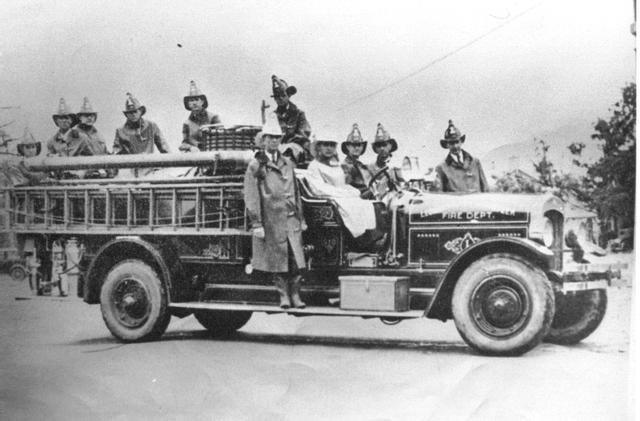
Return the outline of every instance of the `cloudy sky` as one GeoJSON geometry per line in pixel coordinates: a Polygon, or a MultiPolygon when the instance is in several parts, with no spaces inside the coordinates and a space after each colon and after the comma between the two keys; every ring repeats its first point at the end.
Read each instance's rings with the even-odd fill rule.
{"type": "Polygon", "coordinates": [[[192,78],[208,97],[210,106],[228,124],[260,124],[260,100],[270,100],[270,76],[274,73],[299,89],[292,100],[306,111],[316,136],[344,141],[353,122],[359,123],[366,138],[371,139],[380,121],[401,145],[400,155],[417,155],[426,167],[442,159],[444,152],[437,143],[451,118],[467,137],[466,149],[480,157],[498,146],[543,138],[553,145],[565,145],[577,140],[588,141],[597,117],[608,117],[610,108],[621,96],[621,87],[635,79],[635,39],[629,31],[633,18],[633,0],[585,1],[402,1],[196,1],[182,2],[61,0],[57,1],[2,1],[0,49],[0,106],[21,106],[16,110],[0,110],[0,122],[17,121],[5,129],[17,137],[27,125],[38,139],[46,140],[55,130],[51,117],[61,96],[77,111],[86,95],[99,113],[96,125],[111,145],[116,127],[122,124],[125,93],[130,91],[148,107],[147,117],[157,122],[175,149],[181,140],[181,125],[187,114],[181,103],[192,78]]]}

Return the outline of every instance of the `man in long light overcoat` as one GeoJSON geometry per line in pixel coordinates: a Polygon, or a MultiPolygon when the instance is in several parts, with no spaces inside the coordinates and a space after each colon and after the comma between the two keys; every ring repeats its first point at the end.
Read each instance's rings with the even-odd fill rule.
{"type": "Polygon", "coordinates": [[[280,297],[280,307],[287,308],[292,305],[297,308],[304,308],[305,304],[299,295],[302,278],[301,271],[306,267],[302,241],[302,231],[307,230],[294,172],[295,166],[292,161],[278,151],[282,136],[279,129],[265,127],[257,137],[257,144],[262,142],[264,147],[249,164],[244,178],[244,196],[253,234],[252,243],[252,266],[256,270],[273,274],[273,280],[280,297]]]}

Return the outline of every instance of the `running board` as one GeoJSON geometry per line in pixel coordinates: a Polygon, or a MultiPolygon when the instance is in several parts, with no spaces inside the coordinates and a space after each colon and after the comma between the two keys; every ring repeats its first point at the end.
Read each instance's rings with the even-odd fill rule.
{"type": "Polygon", "coordinates": [[[283,309],[275,305],[213,302],[187,302],[183,303],[172,303],[168,306],[172,308],[194,310],[213,310],[236,311],[247,311],[271,313],[283,313],[295,315],[345,316],[360,317],[374,317],[407,319],[424,317],[424,310],[411,310],[402,312],[384,311],[358,310],[343,310],[339,308],[329,307],[307,307],[303,309],[294,309],[296,308],[283,309]]]}

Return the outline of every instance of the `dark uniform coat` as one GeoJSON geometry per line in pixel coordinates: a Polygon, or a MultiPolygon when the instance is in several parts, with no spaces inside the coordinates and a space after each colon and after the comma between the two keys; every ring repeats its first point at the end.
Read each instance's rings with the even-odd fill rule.
{"type": "Polygon", "coordinates": [[[200,127],[204,125],[213,124],[220,124],[221,121],[218,115],[210,111],[204,109],[198,113],[194,112],[191,112],[188,119],[183,123],[183,139],[182,146],[199,146],[201,140],[200,127]]]}
{"type": "Polygon", "coordinates": [[[305,267],[305,261],[302,246],[302,225],[305,224],[294,172],[295,166],[289,159],[278,154],[277,162],[273,162],[260,152],[249,164],[244,178],[244,192],[245,204],[253,228],[264,227],[265,239],[260,239],[254,236],[252,240],[252,265],[254,269],[266,272],[277,272],[284,273],[289,271],[288,264],[289,257],[288,248],[290,245],[297,267],[301,269],[305,267]]]}
{"type": "Polygon", "coordinates": [[[285,106],[278,106],[275,112],[277,116],[278,122],[281,128],[283,135],[282,143],[285,144],[294,141],[299,144],[301,140],[307,141],[311,133],[311,128],[306,118],[304,111],[300,110],[296,105],[290,102],[285,106]]]}
{"type": "Polygon", "coordinates": [[[92,126],[84,127],[80,124],[66,133],[65,138],[66,147],[62,150],[62,156],[84,156],[103,155],[108,154],[105,141],[102,136],[95,127],[92,126]]]}
{"type": "Polygon", "coordinates": [[[169,153],[169,147],[156,123],[148,120],[140,119],[137,123],[133,123],[127,120],[123,127],[116,129],[113,150],[113,154],[132,154],[153,153],[154,143],[160,153],[169,153]]]}
{"type": "Polygon", "coordinates": [[[68,146],[65,140],[65,136],[68,131],[64,133],[59,130],[46,142],[47,152],[48,155],[59,156],[67,156],[67,151],[68,146]]]}
{"type": "Polygon", "coordinates": [[[283,134],[282,144],[295,143],[302,147],[301,152],[295,155],[292,150],[286,154],[296,163],[299,168],[305,168],[313,159],[310,149],[310,142],[309,138],[311,134],[311,128],[306,118],[306,114],[294,104],[290,102],[285,106],[278,106],[275,111],[279,125],[283,134]]]}
{"type": "MultiPolygon", "coordinates": [[[[399,185],[403,181],[404,181],[402,177],[399,172],[399,169],[394,167],[389,167],[387,171],[388,176],[395,185],[399,185]]],[[[374,162],[368,165],[368,168],[372,177],[374,176],[386,166],[388,166],[389,162],[380,162],[377,158],[374,162]]],[[[384,176],[380,176],[377,178],[378,182],[378,191],[385,191],[390,189],[388,182],[388,178],[384,176]]]]}
{"type": "Polygon", "coordinates": [[[368,167],[360,161],[349,156],[346,156],[341,165],[345,175],[345,179],[346,183],[358,189],[362,193],[367,191],[370,180],[371,182],[372,175],[368,167]]]}
{"type": "Polygon", "coordinates": [[[445,192],[486,192],[488,189],[487,182],[480,161],[462,149],[463,163],[460,163],[449,154],[444,161],[436,167],[436,185],[439,190],[445,192]]]}

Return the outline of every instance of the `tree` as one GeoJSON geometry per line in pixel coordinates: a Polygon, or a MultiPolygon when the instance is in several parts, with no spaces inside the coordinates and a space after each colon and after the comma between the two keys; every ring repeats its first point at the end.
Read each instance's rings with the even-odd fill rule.
{"type": "Polygon", "coordinates": [[[553,164],[548,157],[548,152],[550,147],[544,139],[533,138],[537,155],[537,160],[532,162],[538,177],[530,175],[518,169],[507,173],[500,177],[496,177],[496,190],[501,192],[522,193],[537,193],[550,192],[567,201],[570,197],[576,197],[582,201],[585,195],[584,190],[584,181],[570,174],[558,173],[553,164]]]}
{"type": "Polygon", "coordinates": [[[622,100],[617,102],[611,110],[612,114],[608,121],[600,118],[594,127],[595,132],[590,138],[598,144],[603,156],[593,163],[587,163],[580,160],[581,154],[587,144],[581,142],[572,144],[568,149],[578,158],[573,162],[588,170],[584,185],[589,205],[598,212],[601,219],[605,220],[613,217],[630,227],[634,225],[635,191],[635,173],[636,139],[635,133],[636,113],[636,83],[630,83],[622,89],[622,100]]]}

